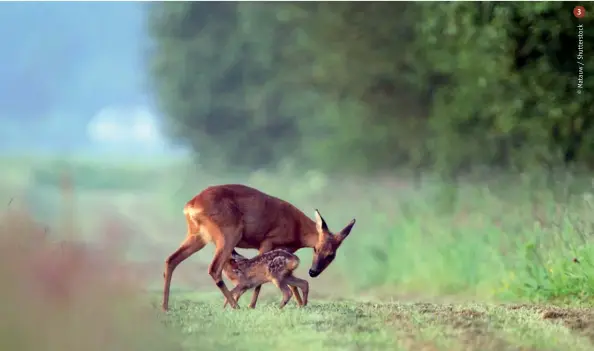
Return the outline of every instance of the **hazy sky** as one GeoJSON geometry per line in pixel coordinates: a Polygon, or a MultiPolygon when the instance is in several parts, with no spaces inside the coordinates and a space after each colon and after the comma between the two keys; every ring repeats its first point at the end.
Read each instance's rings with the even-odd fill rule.
{"type": "Polygon", "coordinates": [[[145,2],[35,2],[0,3],[0,74],[0,150],[30,149],[73,150],[94,150],[101,147],[102,142],[114,143],[123,138],[105,136],[110,127],[114,134],[122,133],[124,129],[144,134],[137,141],[147,143],[156,132],[153,126],[149,126],[153,111],[146,87],[144,56],[149,44],[144,23],[145,2]],[[89,124],[98,114],[104,120],[110,120],[110,126],[94,123],[102,131],[93,131],[89,124]],[[131,127],[134,121],[142,121],[143,126],[131,127]],[[117,126],[118,121],[122,121],[123,129],[117,126]]]}

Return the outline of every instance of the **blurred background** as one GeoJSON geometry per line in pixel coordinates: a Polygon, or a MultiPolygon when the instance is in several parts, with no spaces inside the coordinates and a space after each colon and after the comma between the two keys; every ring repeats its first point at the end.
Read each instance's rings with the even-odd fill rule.
{"type": "MultiPolygon", "coordinates": [[[[151,274],[160,285],[163,259],[174,250],[185,235],[182,205],[207,185],[235,182],[245,183],[297,204],[309,216],[317,207],[336,231],[356,216],[358,223],[335,263],[314,286],[315,292],[341,295],[346,291],[398,294],[466,294],[490,297],[530,296],[547,297],[592,290],[593,278],[572,266],[572,257],[590,255],[592,172],[594,165],[594,77],[594,24],[590,16],[577,20],[572,13],[575,4],[564,2],[460,2],[438,3],[404,2],[320,2],[16,3],[0,4],[0,157],[0,200],[27,211],[48,226],[59,227],[64,205],[60,179],[67,173],[75,189],[70,207],[79,235],[90,240],[108,215],[125,223],[130,236],[128,259],[153,264],[151,274]]],[[[196,266],[211,261],[211,247],[179,267],[173,284],[213,290],[205,269],[196,266]]]]}

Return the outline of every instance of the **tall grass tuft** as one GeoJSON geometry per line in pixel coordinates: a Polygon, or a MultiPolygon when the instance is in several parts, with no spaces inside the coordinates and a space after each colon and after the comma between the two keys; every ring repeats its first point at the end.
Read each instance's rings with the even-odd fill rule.
{"type": "Polygon", "coordinates": [[[556,184],[557,188],[537,186],[530,182],[490,182],[429,185],[423,185],[409,194],[394,195],[391,206],[378,207],[364,213],[361,209],[357,215],[372,217],[364,228],[356,228],[345,245],[349,251],[341,262],[356,287],[372,289],[379,287],[389,288],[396,292],[436,295],[461,294],[482,298],[502,300],[590,300],[594,294],[594,246],[591,238],[594,227],[594,203],[590,188],[584,186],[578,191],[567,191],[567,184],[556,184]]]}

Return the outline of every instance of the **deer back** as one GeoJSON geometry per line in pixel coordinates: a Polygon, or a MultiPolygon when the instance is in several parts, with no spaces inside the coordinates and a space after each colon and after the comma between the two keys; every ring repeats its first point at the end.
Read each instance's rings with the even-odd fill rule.
{"type": "Polygon", "coordinates": [[[241,237],[236,247],[243,248],[260,248],[263,242],[268,241],[275,247],[288,247],[296,249],[307,246],[306,242],[315,243],[318,234],[314,222],[292,204],[264,193],[256,189],[238,184],[228,184],[208,187],[186,204],[186,212],[192,212],[197,219],[208,220],[213,222],[221,228],[242,226],[241,237]]]}

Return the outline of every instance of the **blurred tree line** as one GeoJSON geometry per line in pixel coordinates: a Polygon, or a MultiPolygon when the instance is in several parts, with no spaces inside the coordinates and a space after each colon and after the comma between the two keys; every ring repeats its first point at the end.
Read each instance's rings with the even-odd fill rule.
{"type": "Polygon", "coordinates": [[[374,172],[402,167],[419,170],[434,168],[456,175],[477,166],[522,170],[533,167],[594,166],[594,75],[594,23],[591,16],[578,20],[572,13],[575,4],[558,2],[450,2],[446,3],[348,2],[251,3],[247,2],[169,2],[149,6],[149,30],[154,43],[150,53],[152,85],[161,108],[169,118],[168,132],[173,139],[192,145],[203,165],[231,170],[272,167],[287,158],[299,164],[333,171],[374,172]],[[583,67],[578,65],[578,24],[583,23],[583,67]],[[578,88],[578,67],[583,68],[582,88],[578,88]]]}

